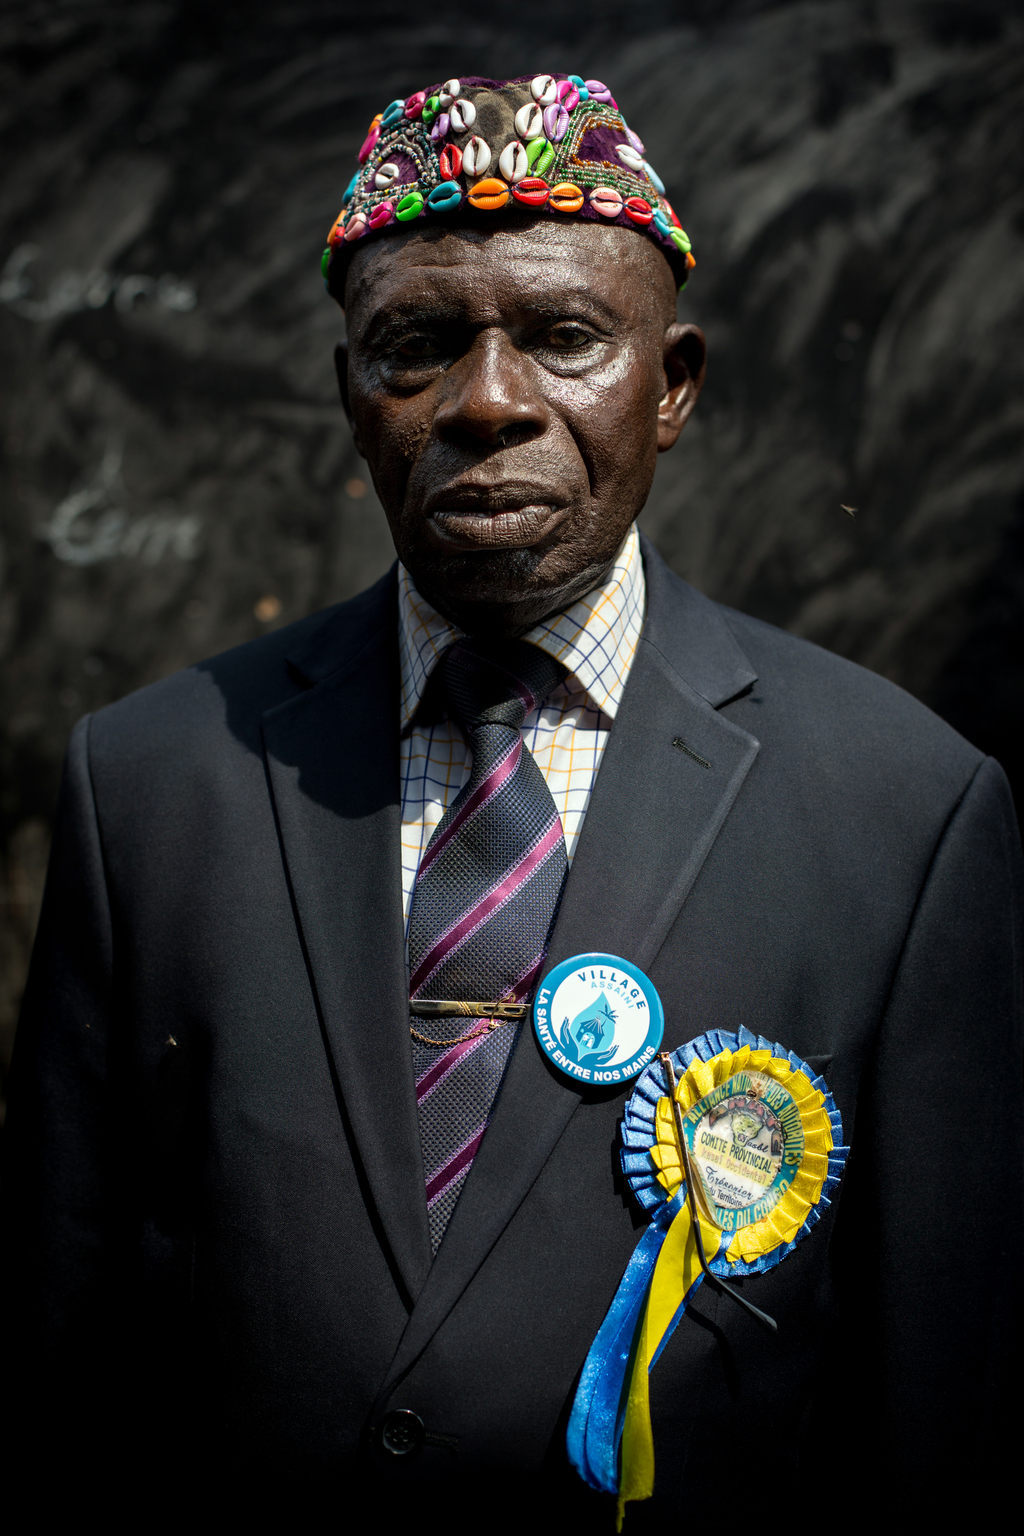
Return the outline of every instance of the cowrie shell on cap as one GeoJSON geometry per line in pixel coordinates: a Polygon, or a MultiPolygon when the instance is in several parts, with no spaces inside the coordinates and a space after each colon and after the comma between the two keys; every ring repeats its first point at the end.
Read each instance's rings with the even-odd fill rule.
{"type": "Polygon", "coordinates": [[[462,152],[456,145],[446,145],[439,156],[439,165],[442,178],[447,181],[455,180],[461,173],[463,159],[462,152]]]}
{"type": "Polygon", "coordinates": [[[451,133],[459,133],[471,129],[476,122],[477,110],[473,103],[465,99],[460,99],[452,103],[449,115],[451,133]]]}
{"type": "Polygon", "coordinates": [[[430,132],[431,141],[435,144],[440,143],[447,135],[449,130],[450,120],[448,112],[442,111],[435,120],[430,132]]]}
{"type": "Polygon", "coordinates": [[[622,163],[632,170],[639,173],[643,172],[644,163],[642,155],[632,146],[619,144],[616,148],[616,152],[622,163]]]}
{"type": "Polygon", "coordinates": [[[536,176],[544,177],[555,158],[555,150],[553,145],[543,137],[530,141],[527,151],[527,156],[531,169],[536,176]]]}
{"type": "Polygon", "coordinates": [[[486,141],[479,137],[474,135],[464,147],[462,170],[468,176],[473,177],[482,176],[489,168],[492,158],[492,152],[486,141]]]}
{"type": "Polygon", "coordinates": [[[396,207],[395,216],[398,221],[405,222],[418,217],[424,205],[425,200],[422,194],[417,190],[412,190],[400,199],[396,207]]]}
{"type": "Polygon", "coordinates": [[[531,87],[532,95],[542,108],[549,106],[557,100],[557,83],[551,75],[539,75],[532,80],[531,87]]]}
{"type": "Polygon", "coordinates": [[[653,211],[650,204],[643,198],[634,196],[627,199],[624,205],[624,209],[628,217],[634,222],[641,225],[649,225],[653,218],[653,211]]]}
{"type": "Polygon", "coordinates": [[[522,139],[531,140],[541,137],[544,133],[542,108],[535,102],[524,104],[515,115],[514,124],[517,133],[522,139]]]}
{"type": "Polygon", "coordinates": [[[623,205],[623,198],[616,188],[602,186],[594,189],[590,194],[590,204],[602,216],[608,218],[615,218],[621,213],[623,205]]]}
{"type": "Polygon", "coordinates": [[[433,212],[451,212],[461,204],[463,194],[455,181],[447,180],[440,183],[433,188],[427,198],[427,205],[433,212]]]}
{"type": "Polygon", "coordinates": [[[545,108],[543,116],[545,132],[550,142],[558,143],[564,138],[569,126],[569,115],[566,109],[558,102],[545,108]]]}
{"type": "Polygon", "coordinates": [[[594,79],[589,79],[584,82],[590,98],[603,103],[611,102],[611,93],[609,88],[601,81],[594,79]]]}
{"type": "Polygon", "coordinates": [[[577,212],[582,208],[584,200],[583,191],[575,184],[567,182],[558,185],[552,188],[549,195],[550,205],[557,210],[569,213],[577,212]]]}
{"type": "Polygon", "coordinates": [[[344,236],[345,241],[352,241],[363,235],[367,228],[367,216],[361,211],[354,214],[346,226],[344,236]]]}
{"type": "Polygon", "coordinates": [[[580,104],[580,93],[570,79],[569,81],[559,82],[557,89],[557,98],[569,114],[580,104]]]}
{"type": "Polygon", "coordinates": [[[455,78],[451,78],[443,85],[439,94],[442,108],[448,108],[451,104],[461,93],[461,82],[455,78]]]}
{"type": "Polygon", "coordinates": [[[390,222],[394,212],[394,204],[388,199],[372,208],[369,216],[370,228],[376,229],[390,222]]]}
{"type": "Polygon", "coordinates": [[[519,202],[532,206],[542,206],[548,199],[550,190],[547,183],[540,177],[527,177],[512,187],[512,194],[519,202]]]}
{"type": "Polygon", "coordinates": [[[638,150],[642,155],[645,151],[645,147],[642,141],[636,133],[627,126],[624,125],[626,134],[634,148],[638,150]]]}
{"type": "Polygon", "coordinates": [[[499,160],[499,171],[506,181],[514,184],[523,179],[528,173],[530,168],[526,150],[521,142],[515,140],[509,142],[502,151],[499,160]]]}
{"type": "Polygon", "coordinates": [[[478,182],[468,194],[469,203],[478,209],[495,210],[502,207],[508,202],[510,190],[506,183],[496,178],[485,178],[478,182]]]}
{"type": "Polygon", "coordinates": [[[375,185],[378,190],[387,190],[396,182],[400,173],[398,165],[393,162],[386,162],[380,166],[375,175],[375,185]]]}

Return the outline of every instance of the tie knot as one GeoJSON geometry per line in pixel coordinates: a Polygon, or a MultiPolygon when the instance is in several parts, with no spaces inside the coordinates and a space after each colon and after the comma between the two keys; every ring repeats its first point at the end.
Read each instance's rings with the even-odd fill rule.
{"type": "Polygon", "coordinates": [[[533,645],[521,640],[494,642],[467,639],[456,642],[446,654],[441,664],[441,679],[450,710],[468,735],[485,723],[499,723],[520,729],[527,715],[540,704],[565,676],[564,666],[533,645]]]}

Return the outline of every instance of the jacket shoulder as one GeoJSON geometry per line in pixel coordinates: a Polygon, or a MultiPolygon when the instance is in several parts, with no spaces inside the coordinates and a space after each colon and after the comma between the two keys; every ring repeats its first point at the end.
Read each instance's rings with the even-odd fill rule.
{"type": "Polygon", "coordinates": [[[957,798],[977,772],[985,756],[934,712],[895,683],[813,643],[736,610],[715,606],[757,674],[757,681],[736,707],[764,746],[786,752],[830,777],[873,780],[895,798],[907,792],[957,798]]]}
{"type": "Polygon", "coordinates": [[[763,751],[801,765],[804,772],[844,772],[862,781],[896,782],[940,767],[947,780],[965,785],[983,761],[983,755],[926,706],[892,682],[805,639],[712,600],[670,570],[647,537],[641,536],[648,587],[648,620],[644,633],[692,689],[759,739],[763,751]]]}
{"type": "Polygon", "coordinates": [[[367,643],[395,616],[395,573],[393,568],[373,586],[353,598],[181,670],[97,711],[90,719],[89,731],[93,752],[118,755],[166,750],[179,758],[190,740],[199,747],[227,730],[244,746],[258,750],[261,715],[356,660],[367,643]]]}

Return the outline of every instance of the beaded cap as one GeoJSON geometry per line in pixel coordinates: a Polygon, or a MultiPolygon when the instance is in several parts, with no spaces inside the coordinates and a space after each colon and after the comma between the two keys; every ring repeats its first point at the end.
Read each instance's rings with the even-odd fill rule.
{"type": "Polygon", "coordinates": [[[556,217],[630,226],[654,239],[670,262],[681,288],[695,263],[688,238],[665,195],[664,184],[644,158],[643,142],[627,125],[607,85],[575,75],[545,74],[506,80],[472,77],[456,78],[390,103],[371,123],[340,212],[330,230],[321,268],[329,290],[341,299],[349,254],[359,240],[404,228],[420,218],[440,222],[472,209],[485,220],[519,207],[556,217]]]}

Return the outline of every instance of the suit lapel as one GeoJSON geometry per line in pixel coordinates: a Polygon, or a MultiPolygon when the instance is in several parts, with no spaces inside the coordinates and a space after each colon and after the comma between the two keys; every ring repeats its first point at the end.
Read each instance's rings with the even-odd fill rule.
{"type": "Polygon", "coordinates": [[[340,1099],[383,1235],[410,1302],[417,1295],[431,1261],[408,1029],[408,1005],[400,883],[400,795],[398,773],[398,674],[394,578],[331,615],[324,629],[288,660],[314,687],[263,715],[263,732],[268,772],[295,910],[340,1099]]]}
{"type": "MultiPolygon", "coordinates": [[[[581,952],[602,950],[628,958],[649,972],[756,756],[758,741],[717,713],[715,709],[750,686],[756,677],[715,606],[673,575],[644,540],[649,609],[643,635],[595,785],[552,938],[547,969],[581,952]]],[[[552,1152],[581,1098],[577,1090],[548,1066],[527,1023],[514,1052],[488,1129],[380,1394],[382,1403],[436,1332],[511,1219],[552,1152]]]]}
{"type": "Polygon", "coordinates": [[[756,740],[717,712],[717,708],[756,679],[714,605],[673,576],[650,548],[644,548],[648,585],[648,619],[591,799],[553,939],[551,965],[587,949],[619,954],[650,970],[760,748],[756,740]]]}

